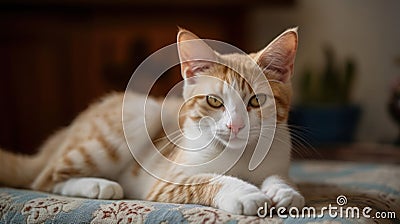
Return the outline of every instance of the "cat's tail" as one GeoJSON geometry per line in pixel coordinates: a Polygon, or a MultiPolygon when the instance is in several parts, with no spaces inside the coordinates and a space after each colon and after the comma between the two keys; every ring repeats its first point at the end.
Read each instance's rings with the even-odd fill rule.
{"type": "Polygon", "coordinates": [[[42,153],[35,155],[26,155],[18,154],[7,151],[0,149],[0,183],[8,186],[15,187],[27,187],[34,179],[40,171],[42,167],[42,164],[40,164],[41,159],[39,158],[44,157],[42,153]]]}
{"type": "Polygon", "coordinates": [[[66,132],[65,130],[60,130],[62,131],[57,132],[45,142],[39,153],[32,155],[28,155],[18,154],[1,149],[0,150],[0,185],[4,185],[12,187],[29,187],[36,177],[41,172],[45,165],[49,163],[51,158],[55,153],[61,144],[64,139],[66,132]]]}

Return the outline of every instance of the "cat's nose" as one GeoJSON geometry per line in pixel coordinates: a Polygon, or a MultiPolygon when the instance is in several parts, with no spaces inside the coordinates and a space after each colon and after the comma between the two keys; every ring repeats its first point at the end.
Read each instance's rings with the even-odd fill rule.
{"type": "Polygon", "coordinates": [[[239,131],[243,128],[244,128],[244,124],[238,124],[228,123],[227,125],[228,129],[230,129],[233,134],[237,135],[239,131]]]}

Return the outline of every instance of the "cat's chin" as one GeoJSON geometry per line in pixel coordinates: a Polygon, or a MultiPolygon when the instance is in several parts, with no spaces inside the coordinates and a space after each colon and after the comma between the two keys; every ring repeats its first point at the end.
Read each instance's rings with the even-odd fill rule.
{"type": "Polygon", "coordinates": [[[245,148],[247,144],[246,143],[245,141],[236,141],[238,142],[234,141],[234,142],[231,141],[227,146],[226,144],[226,148],[234,150],[240,150],[245,148]]]}
{"type": "Polygon", "coordinates": [[[248,141],[246,138],[236,137],[225,137],[227,138],[221,137],[217,137],[217,138],[222,145],[223,145],[227,148],[236,150],[239,149],[246,147],[248,141]]]}

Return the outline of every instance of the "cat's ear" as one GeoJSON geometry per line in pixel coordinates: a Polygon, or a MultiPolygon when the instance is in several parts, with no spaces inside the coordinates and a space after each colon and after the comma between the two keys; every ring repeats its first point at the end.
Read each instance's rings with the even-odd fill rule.
{"type": "Polygon", "coordinates": [[[293,28],[285,31],[268,45],[268,46],[256,54],[256,59],[257,63],[263,71],[267,78],[274,80],[280,81],[284,83],[289,82],[291,77],[293,73],[294,65],[298,42],[297,28],[293,28]]]}
{"type": "Polygon", "coordinates": [[[181,74],[185,80],[192,80],[188,83],[193,83],[195,79],[189,79],[195,77],[197,73],[201,72],[211,67],[217,60],[217,56],[215,52],[202,40],[194,34],[184,29],[180,29],[178,33],[177,38],[178,52],[181,65],[181,74]]]}

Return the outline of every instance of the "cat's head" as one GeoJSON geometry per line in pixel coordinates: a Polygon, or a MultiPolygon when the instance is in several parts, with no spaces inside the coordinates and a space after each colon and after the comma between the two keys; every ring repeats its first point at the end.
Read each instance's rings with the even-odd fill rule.
{"type": "Polygon", "coordinates": [[[284,32],[263,49],[258,52],[250,54],[220,54],[216,52],[205,42],[189,31],[181,29],[177,37],[179,55],[181,63],[181,72],[184,79],[183,95],[186,102],[184,108],[185,120],[184,128],[190,130],[194,136],[198,134],[211,137],[223,144],[232,147],[247,144],[247,139],[251,140],[259,137],[262,126],[269,128],[276,124],[286,123],[288,117],[291,94],[291,81],[298,40],[297,29],[290,29],[284,32]]]}

